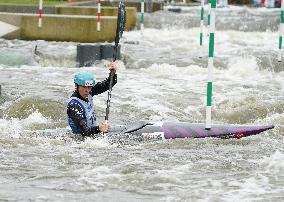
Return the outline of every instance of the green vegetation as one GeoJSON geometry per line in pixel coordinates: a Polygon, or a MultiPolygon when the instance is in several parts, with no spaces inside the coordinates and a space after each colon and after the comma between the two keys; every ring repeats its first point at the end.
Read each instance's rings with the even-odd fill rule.
{"type": "MultiPolygon", "coordinates": [[[[31,4],[38,5],[39,1],[40,0],[0,0],[0,4],[4,4],[2,3],[9,4],[31,4]]],[[[49,6],[57,5],[65,3],[67,3],[67,0],[43,0],[43,4],[49,6]]]]}

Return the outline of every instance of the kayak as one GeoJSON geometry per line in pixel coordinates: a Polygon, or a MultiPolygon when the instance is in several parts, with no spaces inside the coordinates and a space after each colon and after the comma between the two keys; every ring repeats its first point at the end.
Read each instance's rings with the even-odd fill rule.
{"type": "MultiPolygon", "coordinates": [[[[103,134],[102,137],[119,138],[131,139],[144,140],[153,139],[157,140],[164,139],[189,138],[202,138],[211,137],[220,138],[224,139],[235,138],[239,139],[245,137],[258,134],[267,130],[275,128],[273,125],[262,125],[258,126],[254,125],[217,125],[213,124],[210,130],[205,129],[205,124],[203,123],[172,122],[152,122],[140,121],[138,122],[130,123],[123,125],[110,125],[110,129],[108,133],[103,134]]],[[[71,137],[79,140],[82,136],[78,134],[74,135],[69,127],[67,128],[47,129],[36,131],[42,136],[52,138],[60,138],[71,137]]],[[[102,135],[98,134],[93,137],[99,137],[102,135]]]]}

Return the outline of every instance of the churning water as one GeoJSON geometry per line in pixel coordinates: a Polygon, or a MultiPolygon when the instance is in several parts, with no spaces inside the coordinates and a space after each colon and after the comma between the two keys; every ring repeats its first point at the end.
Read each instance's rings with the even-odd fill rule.
{"type": "MultiPolygon", "coordinates": [[[[227,140],[210,138],[202,139],[185,139],[154,141],[142,141],[119,138],[111,138],[88,139],[83,142],[78,142],[68,137],[65,105],[74,88],[73,74],[78,71],[76,60],[76,43],[59,42],[6,40],[0,40],[0,82],[2,86],[0,101],[0,201],[241,201],[284,201],[284,195],[284,63],[277,62],[279,9],[252,9],[244,7],[232,7],[218,10],[216,23],[213,92],[213,123],[248,124],[275,124],[275,129],[254,136],[236,140],[227,140]],[[37,55],[33,53],[37,45],[37,55]]],[[[199,45],[198,8],[190,8],[179,14],[162,11],[146,15],[146,28],[143,32],[137,31],[126,32],[121,40],[123,59],[119,61],[118,84],[113,88],[110,112],[111,124],[121,124],[140,120],[202,122],[205,118],[205,110],[207,71],[208,37],[201,51],[199,45]]],[[[95,74],[98,81],[107,77],[106,60],[89,67],[82,68],[95,74]]],[[[99,122],[103,122],[107,97],[106,93],[95,97],[99,122]]]]}

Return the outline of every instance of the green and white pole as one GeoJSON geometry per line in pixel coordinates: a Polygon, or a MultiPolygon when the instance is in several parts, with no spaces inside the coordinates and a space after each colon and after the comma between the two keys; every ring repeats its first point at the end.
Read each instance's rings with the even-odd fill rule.
{"type": "Polygon", "coordinates": [[[216,0],[211,0],[210,28],[209,43],[209,49],[208,68],[208,74],[207,93],[207,97],[206,116],[206,120],[205,129],[210,130],[211,128],[211,117],[212,99],[212,84],[213,70],[214,64],[213,66],[214,50],[214,41],[215,25],[216,7],[216,0]]]}
{"type": "Polygon", "coordinates": [[[200,40],[199,38],[200,46],[200,53],[199,57],[203,57],[202,56],[201,52],[202,54],[203,39],[204,22],[204,0],[201,0],[201,4],[200,19],[200,40]]]}
{"type": "Polygon", "coordinates": [[[140,29],[143,30],[144,28],[144,0],[141,0],[141,9],[140,24],[140,29]]]}
{"type": "Polygon", "coordinates": [[[279,47],[278,56],[278,60],[280,63],[282,59],[281,58],[281,51],[283,42],[284,34],[284,0],[282,0],[281,3],[280,21],[279,34],[279,47]]]}
{"type": "MultiPolygon", "coordinates": [[[[207,29],[208,31],[210,26],[210,22],[211,8],[211,1],[213,0],[208,0],[208,12],[207,21],[208,19],[207,24],[207,29]]],[[[207,35],[209,35],[209,30],[208,33],[207,35]]]]}

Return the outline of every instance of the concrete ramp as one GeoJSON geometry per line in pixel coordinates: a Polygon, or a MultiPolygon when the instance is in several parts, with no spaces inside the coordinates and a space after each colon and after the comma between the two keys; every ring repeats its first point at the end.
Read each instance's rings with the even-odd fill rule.
{"type": "Polygon", "coordinates": [[[0,37],[1,37],[16,31],[20,29],[20,28],[10,24],[0,21],[0,37]]]}

